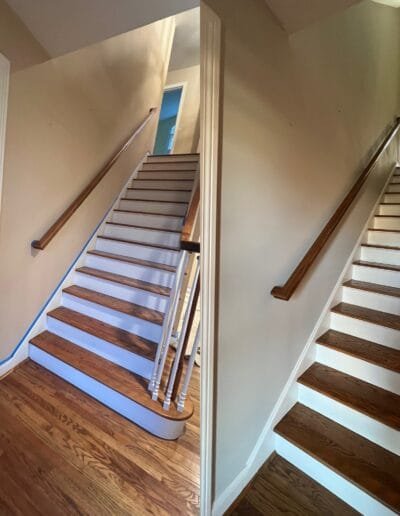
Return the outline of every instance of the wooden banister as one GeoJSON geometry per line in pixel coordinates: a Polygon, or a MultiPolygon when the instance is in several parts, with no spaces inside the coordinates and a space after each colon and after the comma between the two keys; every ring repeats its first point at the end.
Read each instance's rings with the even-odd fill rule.
{"type": "Polygon", "coordinates": [[[188,210],[185,220],[184,226],[182,230],[181,237],[180,248],[187,251],[194,252],[200,252],[200,243],[196,241],[191,240],[195,222],[197,214],[199,208],[200,198],[200,187],[199,183],[198,183],[190,204],[188,210]]]}
{"type": "Polygon", "coordinates": [[[286,282],[283,286],[275,286],[270,293],[276,298],[284,300],[289,300],[325,245],[329,238],[343,218],[346,212],[360,191],[363,185],[369,176],[373,168],[381,155],[386,149],[399,130],[400,124],[400,118],[397,118],[395,123],[388,133],[368,164],[350,190],[321,232],[286,282]]]}
{"type": "Polygon", "coordinates": [[[34,240],[31,244],[33,248],[41,250],[45,249],[50,242],[76,211],[105,176],[120,157],[128,148],[134,140],[147,124],[157,110],[158,109],[154,107],[149,110],[149,113],[141,123],[131,134],[125,142],[109,160],[78,196],[39,240],[34,240]]]}

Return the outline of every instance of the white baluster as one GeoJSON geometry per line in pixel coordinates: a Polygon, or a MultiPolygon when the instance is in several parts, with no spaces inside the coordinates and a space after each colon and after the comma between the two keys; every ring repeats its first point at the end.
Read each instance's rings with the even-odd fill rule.
{"type": "Polygon", "coordinates": [[[152,399],[157,401],[162,376],[164,369],[165,363],[169,348],[169,344],[171,337],[174,322],[176,315],[178,305],[179,295],[181,288],[185,270],[187,265],[188,255],[188,251],[183,251],[178,266],[173,290],[170,297],[170,302],[164,323],[162,334],[158,347],[152,377],[149,386],[149,390],[152,391],[152,399]]]}
{"type": "Polygon", "coordinates": [[[196,336],[188,363],[185,377],[181,392],[178,398],[178,402],[177,407],[178,411],[182,412],[184,409],[184,407],[187,396],[188,389],[192,373],[197,352],[199,348],[200,342],[200,324],[197,329],[196,336]]]}
{"type": "Polygon", "coordinates": [[[199,264],[199,260],[197,258],[197,262],[195,274],[188,302],[186,309],[184,318],[179,338],[174,361],[169,380],[168,387],[166,394],[165,400],[163,406],[164,410],[168,410],[170,406],[172,394],[177,373],[179,365],[181,355],[183,351],[183,345],[185,340],[189,319],[194,297],[200,270],[199,264]]]}

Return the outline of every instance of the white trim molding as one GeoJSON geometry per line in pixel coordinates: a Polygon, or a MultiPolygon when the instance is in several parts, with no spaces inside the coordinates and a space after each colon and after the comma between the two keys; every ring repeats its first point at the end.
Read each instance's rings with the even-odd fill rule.
{"type": "Polygon", "coordinates": [[[1,211],[2,188],[3,178],[4,156],[5,147],[6,127],[9,85],[10,62],[0,53],[0,213],[1,211]]]}
{"type": "Polygon", "coordinates": [[[201,465],[200,488],[200,510],[202,516],[209,516],[212,511],[213,486],[214,482],[213,446],[214,424],[213,420],[214,402],[214,346],[216,329],[215,325],[216,319],[216,269],[219,157],[220,72],[221,60],[221,23],[219,17],[202,1],[201,6],[201,105],[200,112],[201,134],[200,184],[201,198],[201,242],[200,265],[202,286],[201,291],[201,372],[201,465]]]}

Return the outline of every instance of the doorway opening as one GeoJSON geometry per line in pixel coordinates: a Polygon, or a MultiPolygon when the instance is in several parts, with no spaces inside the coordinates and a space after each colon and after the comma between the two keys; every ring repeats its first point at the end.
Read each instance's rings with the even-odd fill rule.
{"type": "Polygon", "coordinates": [[[183,93],[183,85],[174,87],[170,87],[164,90],[155,144],[154,150],[154,154],[159,155],[163,155],[170,154],[173,150],[179,117],[180,109],[183,93]]]}

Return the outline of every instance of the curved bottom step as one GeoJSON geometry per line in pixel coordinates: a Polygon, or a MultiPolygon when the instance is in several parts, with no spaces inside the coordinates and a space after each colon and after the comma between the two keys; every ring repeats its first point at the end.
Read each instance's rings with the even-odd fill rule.
{"type": "Polygon", "coordinates": [[[54,336],[50,341],[37,344],[30,344],[30,358],[35,362],[44,367],[123,416],[160,438],[171,440],[177,439],[184,431],[186,420],[190,418],[193,412],[193,405],[189,399],[183,412],[178,412],[174,406],[168,411],[164,411],[162,407],[162,400],[153,401],[147,388],[147,382],[142,378],[60,337],[54,336]]]}

